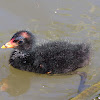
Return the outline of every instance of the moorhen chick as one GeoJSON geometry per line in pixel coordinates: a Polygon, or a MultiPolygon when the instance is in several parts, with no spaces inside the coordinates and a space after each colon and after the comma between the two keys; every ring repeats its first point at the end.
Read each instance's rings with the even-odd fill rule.
{"type": "MultiPolygon", "coordinates": [[[[62,41],[56,41],[47,43],[40,45],[41,46],[36,45],[34,33],[33,35],[31,32],[24,30],[23,30],[15,33],[9,42],[2,46],[1,48],[14,48],[14,50],[11,54],[9,61],[10,65],[11,65],[16,68],[22,70],[44,74],[46,73],[49,74],[53,74],[68,73],[73,71],[77,69],[87,65],[89,61],[90,51],[90,45],[85,43],[77,44],[73,44],[68,42],[62,41]]],[[[80,78],[83,79],[83,78],[84,77],[80,78]]]]}

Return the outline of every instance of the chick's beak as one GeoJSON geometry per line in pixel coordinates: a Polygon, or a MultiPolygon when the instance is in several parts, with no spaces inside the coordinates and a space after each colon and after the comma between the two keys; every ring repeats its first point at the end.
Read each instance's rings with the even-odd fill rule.
{"type": "Polygon", "coordinates": [[[12,42],[14,41],[12,40],[10,40],[10,41],[3,45],[1,48],[13,48],[17,46],[17,44],[12,42]]]}
{"type": "Polygon", "coordinates": [[[4,45],[0,48],[6,48],[6,46],[4,45]]]}
{"type": "Polygon", "coordinates": [[[14,48],[14,46],[9,42],[5,44],[0,48],[14,48]]]}

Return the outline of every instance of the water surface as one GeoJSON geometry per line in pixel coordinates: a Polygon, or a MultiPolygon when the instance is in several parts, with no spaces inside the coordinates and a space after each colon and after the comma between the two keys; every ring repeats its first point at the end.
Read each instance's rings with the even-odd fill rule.
{"type": "MultiPolygon", "coordinates": [[[[91,61],[89,65],[83,68],[79,69],[79,71],[83,71],[87,72],[88,77],[86,83],[86,84],[91,86],[93,84],[99,81],[100,81],[100,27],[100,0],[8,0],[10,1],[4,0],[0,0],[0,46],[1,46],[8,41],[9,41],[12,36],[16,31],[25,29],[30,31],[36,34],[37,40],[37,44],[43,43],[49,41],[58,40],[62,40],[74,42],[74,43],[87,42],[91,43],[92,47],[91,61]]],[[[80,77],[77,75],[56,75],[52,76],[26,72],[18,70],[10,66],[8,62],[10,54],[12,50],[13,49],[0,49],[0,84],[1,88],[0,93],[0,100],[54,100],[67,100],[77,93],[78,88],[80,80],[80,77]]]]}

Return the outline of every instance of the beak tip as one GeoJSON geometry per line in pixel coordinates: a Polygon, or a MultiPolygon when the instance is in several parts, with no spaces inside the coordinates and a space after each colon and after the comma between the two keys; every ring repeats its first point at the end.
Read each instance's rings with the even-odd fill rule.
{"type": "Polygon", "coordinates": [[[3,49],[7,47],[5,46],[4,44],[1,48],[3,49]]]}

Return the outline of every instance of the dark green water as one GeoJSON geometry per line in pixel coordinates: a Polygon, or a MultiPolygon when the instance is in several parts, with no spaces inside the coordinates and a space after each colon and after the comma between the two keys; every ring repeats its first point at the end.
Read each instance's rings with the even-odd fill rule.
{"type": "MultiPolygon", "coordinates": [[[[78,70],[87,72],[88,77],[86,83],[86,84],[91,86],[93,84],[99,81],[100,81],[100,0],[0,0],[0,47],[9,40],[16,31],[25,29],[31,31],[36,34],[37,38],[37,44],[43,43],[49,41],[61,39],[66,40],[77,43],[82,42],[90,42],[92,46],[92,53],[90,65],[80,69],[78,70]]],[[[67,100],[75,94],[77,93],[78,86],[80,81],[80,77],[77,75],[59,75],[53,76],[43,75],[32,73],[22,71],[15,69],[10,66],[9,67],[8,60],[12,49],[0,49],[0,100],[54,100],[67,100]]]]}

